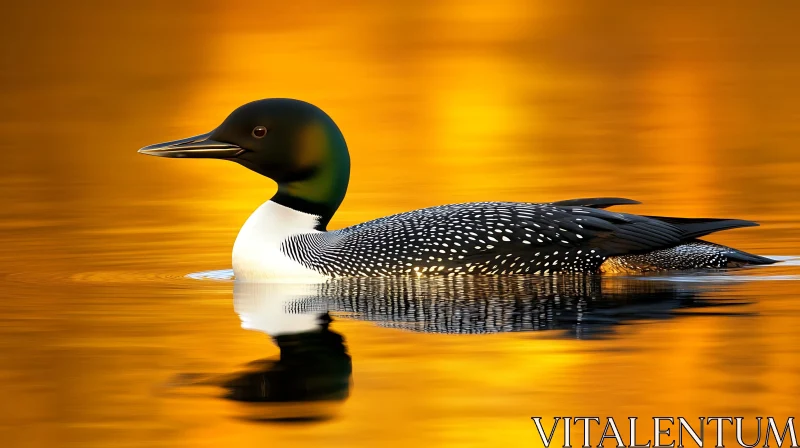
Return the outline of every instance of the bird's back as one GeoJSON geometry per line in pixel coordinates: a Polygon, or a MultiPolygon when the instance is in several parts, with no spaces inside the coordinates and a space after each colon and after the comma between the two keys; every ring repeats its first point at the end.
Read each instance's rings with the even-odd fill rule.
{"type": "Polygon", "coordinates": [[[437,206],[389,216],[331,232],[293,236],[283,243],[282,250],[308,268],[333,276],[364,276],[410,274],[536,274],[562,272],[594,272],[610,256],[644,251],[673,246],[681,242],[684,233],[679,226],[654,218],[610,212],[600,209],[575,205],[558,205],[549,203],[481,202],[437,206]]]}

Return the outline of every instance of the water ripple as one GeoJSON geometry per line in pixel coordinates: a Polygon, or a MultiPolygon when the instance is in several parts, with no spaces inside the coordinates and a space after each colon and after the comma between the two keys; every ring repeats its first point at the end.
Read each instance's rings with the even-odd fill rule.
{"type": "Polygon", "coordinates": [[[214,270],[204,271],[193,273],[187,274],[186,278],[197,280],[229,281],[234,280],[234,273],[232,269],[223,269],[221,270],[214,270]]]}

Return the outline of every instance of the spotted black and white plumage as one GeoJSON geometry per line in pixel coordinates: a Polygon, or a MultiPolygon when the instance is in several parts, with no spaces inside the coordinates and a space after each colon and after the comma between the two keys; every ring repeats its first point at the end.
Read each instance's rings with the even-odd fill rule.
{"type": "Polygon", "coordinates": [[[768,259],[750,254],[728,247],[700,240],[696,240],[664,249],[660,249],[645,253],[611,257],[601,266],[601,271],[605,273],[628,274],[637,274],[650,272],[691,270],[696,269],[720,269],[744,266],[749,263],[762,264],[768,259]]]}
{"type": "MultiPolygon", "coordinates": [[[[606,260],[615,257],[647,254],[657,250],[670,249],[692,260],[688,264],[699,267],[719,267],[725,252],[720,250],[715,256],[708,257],[708,247],[704,246],[699,259],[694,256],[693,246],[681,246],[696,243],[696,237],[716,230],[753,225],[749,222],[736,220],[683,220],[676,218],[660,218],[610,212],[599,207],[636,202],[612,197],[538,204],[533,203],[487,202],[444,205],[393,215],[335,231],[297,234],[286,239],[279,247],[288,257],[309,269],[326,276],[449,275],[474,274],[482,275],[545,274],[583,272],[597,272],[606,260]]],[[[665,254],[649,264],[660,268],[659,259],[672,260],[665,254]]],[[[633,259],[628,265],[642,264],[643,260],[633,259]]]]}

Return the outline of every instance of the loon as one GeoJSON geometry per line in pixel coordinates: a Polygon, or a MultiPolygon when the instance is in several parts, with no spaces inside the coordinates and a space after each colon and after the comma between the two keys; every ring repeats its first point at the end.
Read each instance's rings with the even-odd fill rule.
{"type": "Polygon", "coordinates": [[[640,203],[625,198],[592,198],[543,203],[481,202],[436,206],[388,216],[330,232],[326,227],[346,195],[350,171],[350,156],[341,130],[325,112],[310,103],[292,99],[272,98],[251,102],[234,110],[217,128],[207,134],[143,147],[139,153],[171,158],[214,158],[233,161],[278,183],[277,193],[254,212],[244,224],[234,243],[232,261],[235,278],[246,281],[347,277],[458,275],[547,275],[563,273],[642,273],[673,270],[729,268],[752,264],[771,264],[774,260],[698,239],[715,231],[759,225],[754,222],[734,219],[712,219],[645,216],[607,211],[610,206],[640,203]]]}

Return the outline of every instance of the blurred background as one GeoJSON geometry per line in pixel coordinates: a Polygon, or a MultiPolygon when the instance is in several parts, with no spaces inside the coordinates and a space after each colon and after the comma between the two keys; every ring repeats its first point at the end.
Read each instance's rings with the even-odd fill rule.
{"type": "Polygon", "coordinates": [[[553,339],[534,341],[523,332],[482,338],[418,334],[345,319],[334,322],[351,344],[355,386],[339,417],[316,425],[258,425],[220,416],[217,400],[166,400],[155,390],[173,374],[195,369],[229,371],[236,365],[277,351],[262,334],[242,331],[231,301],[231,283],[187,281],[188,272],[230,268],[230,250],[241,223],[276,190],[272,182],[238,166],[211,160],[164,160],[136,154],[141,146],[210,131],[241,103],[268,97],[293,97],[319,105],[339,124],[350,146],[353,168],[349,192],[330,229],[429,205],[479,200],[548,201],[577,197],[622,196],[644,202],[628,211],[645,214],[740,218],[761,221],[762,227],[716,234],[712,240],[759,254],[791,255],[800,253],[798,218],[800,173],[800,6],[792,2],[550,2],[525,0],[465,1],[217,1],[61,2],[6,2],[0,37],[0,239],[4,298],[0,303],[0,438],[9,446],[244,446],[259,444],[329,445],[530,446],[539,443],[530,415],[773,415],[795,411],[790,392],[800,387],[800,371],[787,351],[800,340],[792,300],[800,291],[792,281],[742,283],[734,293],[751,298],[748,311],[759,318],[728,319],[709,315],[620,330],[629,338],[587,342],[553,339]]]}

